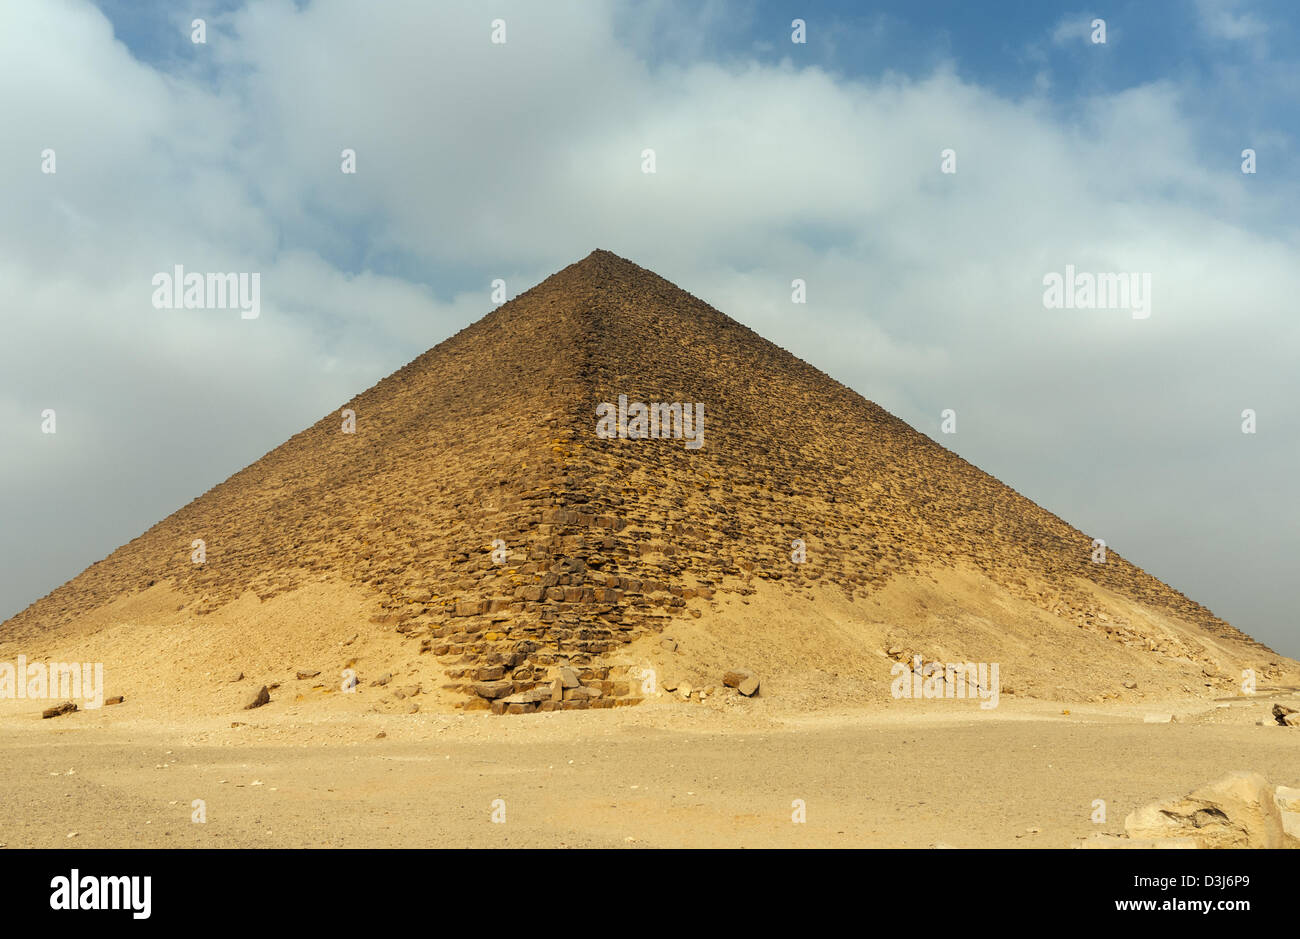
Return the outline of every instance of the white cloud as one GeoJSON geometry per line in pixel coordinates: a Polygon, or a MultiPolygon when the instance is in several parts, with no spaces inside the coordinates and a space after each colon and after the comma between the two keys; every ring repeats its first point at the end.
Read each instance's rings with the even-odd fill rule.
{"type": "Polygon", "coordinates": [[[1052,31],[1050,36],[1052,43],[1056,45],[1077,44],[1089,42],[1093,30],[1092,23],[1096,16],[1084,13],[1072,13],[1062,17],[1052,31]]]}
{"type": "Polygon", "coordinates": [[[1202,29],[1209,35],[1215,38],[1236,41],[1261,38],[1267,31],[1267,25],[1251,12],[1237,12],[1242,6],[1241,0],[1197,0],[1196,7],[1202,29]]]}

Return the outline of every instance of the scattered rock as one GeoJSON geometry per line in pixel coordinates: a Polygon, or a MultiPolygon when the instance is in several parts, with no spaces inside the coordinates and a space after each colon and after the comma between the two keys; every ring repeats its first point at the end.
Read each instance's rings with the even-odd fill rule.
{"type": "Polygon", "coordinates": [[[47,709],[42,712],[42,719],[48,719],[53,718],[77,711],[78,707],[75,703],[68,701],[47,709]]]}
{"type": "Polygon", "coordinates": [[[741,681],[737,688],[741,694],[747,697],[751,697],[758,693],[759,687],[759,681],[755,676],[751,675],[741,681]]]}
{"type": "Polygon", "coordinates": [[[383,739],[387,737],[386,731],[381,731],[376,734],[376,739],[383,739]]]}
{"type": "Polygon", "coordinates": [[[678,681],[675,679],[666,679],[661,684],[663,690],[670,693],[676,691],[679,685],[678,681]]]}
{"type": "Polygon", "coordinates": [[[1272,714],[1276,724],[1283,726],[1300,726],[1300,712],[1295,709],[1278,703],[1274,703],[1272,709],[1272,714]]]}
{"type": "Polygon", "coordinates": [[[729,670],[722,676],[722,681],[725,686],[736,688],[747,678],[751,677],[751,672],[744,670],[729,670]]]}
{"type": "Polygon", "coordinates": [[[670,638],[665,637],[660,640],[661,647],[670,652],[674,652],[679,647],[676,641],[670,638]]]}
{"type": "Polygon", "coordinates": [[[1132,690],[1137,688],[1137,683],[1131,680],[1123,682],[1123,687],[1127,689],[1132,690]]]}
{"type": "Polygon", "coordinates": [[[300,670],[296,672],[296,680],[305,680],[317,677],[321,674],[319,670],[310,671],[300,670]]]}
{"type": "Polygon", "coordinates": [[[234,683],[244,680],[244,673],[241,671],[235,674],[230,680],[230,683],[234,683]]]}
{"type": "Polygon", "coordinates": [[[385,673],[372,681],[371,684],[378,686],[383,686],[388,684],[393,677],[391,673],[385,673]]]}
{"type": "Polygon", "coordinates": [[[255,709],[270,703],[270,695],[268,686],[262,686],[258,693],[251,702],[245,705],[244,709],[255,709]]]}
{"type": "Polygon", "coordinates": [[[119,695],[108,698],[103,702],[105,706],[111,706],[123,703],[125,699],[123,695],[119,695]]]}
{"type": "Polygon", "coordinates": [[[1144,723],[1168,723],[1175,722],[1175,717],[1171,714],[1146,714],[1143,719],[1144,723]]]}
{"type": "Polygon", "coordinates": [[[1131,838],[1123,835],[1096,833],[1087,838],[1079,847],[1086,849],[1195,849],[1199,846],[1194,839],[1187,837],[1143,838],[1131,838]]]}

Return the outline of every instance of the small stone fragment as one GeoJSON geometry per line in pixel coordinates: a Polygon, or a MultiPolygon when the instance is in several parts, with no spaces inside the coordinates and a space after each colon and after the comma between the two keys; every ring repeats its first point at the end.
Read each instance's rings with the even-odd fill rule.
{"type": "Polygon", "coordinates": [[[257,694],[249,704],[245,705],[244,709],[255,709],[270,703],[270,696],[268,686],[262,686],[257,694]]]}

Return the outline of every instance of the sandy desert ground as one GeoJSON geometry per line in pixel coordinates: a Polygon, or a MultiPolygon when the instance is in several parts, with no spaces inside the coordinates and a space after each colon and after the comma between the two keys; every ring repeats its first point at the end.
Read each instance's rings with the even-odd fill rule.
{"type": "Polygon", "coordinates": [[[1233,770],[1259,771],[1276,784],[1300,785],[1300,732],[1257,724],[1274,701],[1297,703],[1295,689],[1236,699],[1061,706],[1041,701],[1004,701],[997,710],[982,711],[972,702],[927,702],[928,706],[765,717],[661,698],[634,708],[499,717],[487,714],[327,714],[318,703],[175,724],[152,721],[133,702],[53,720],[13,713],[0,719],[0,840],[7,848],[152,846],[285,847],[1073,847],[1094,831],[1122,832],[1124,816],[1142,803],[1182,793],[1233,770]],[[1107,821],[1092,822],[1095,799],[1106,800],[1107,821]],[[806,805],[806,823],[792,822],[794,800],[806,805]],[[194,800],[204,800],[206,822],[192,821],[194,800]],[[1171,723],[1146,723],[1146,714],[1174,713],[1171,723]]]}
{"type": "MultiPolygon", "coordinates": [[[[1200,640],[1223,668],[1149,656],[1082,630],[1054,630],[1017,610],[974,617],[976,595],[951,578],[922,595],[913,588],[881,592],[873,603],[848,605],[767,585],[670,629],[674,650],[652,635],[627,647],[626,662],[654,668],[661,686],[638,706],[502,716],[453,708],[464,696],[444,693],[441,665],[398,635],[349,627],[366,619],[361,598],[326,585],[264,602],[250,596],[209,617],[177,614],[177,597],[163,584],[125,600],[39,648],[46,657],[106,662],[105,695],[125,694],[126,702],[42,720],[48,701],[0,700],[0,843],[8,848],[77,846],[367,847],[1074,847],[1093,832],[1122,833],[1126,814],[1153,800],[1177,797],[1235,770],[1262,773],[1273,785],[1300,786],[1300,729],[1271,722],[1274,702],[1300,709],[1300,691],[1289,660],[1276,658],[1283,682],[1262,676],[1255,696],[1244,696],[1231,680],[1234,647],[1200,640]],[[891,627],[914,604],[925,604],[943,626],[932,634],[919,627],[908,640],[940,661],[955,643],[994,651],[1004,663],[999,705],[983,710],[979,698],[895,700],[889,694],[891,627]],[[720,687],[716,675],[731,662],[755,668],[764,682],[753,699],[720,687]],[[340,693],[337,675],[352,665],[362,680],[355,693],[340,693]],[[263,684],[271,686],[271,704],[248,711],[243,706],[263,684]],[[698,689],[689,701],[663,691],[675,678],[698,689]],[[1105,801],[1106,821],[1093,822],[1098,799],[1105,801]],[[202,800],[206,821],[194,822],[195,800],[202,800]],[[703,702],[697,692],[707,684],[719,685],[703,702]],[[799,799],[807,821],[794,823],[799,799]]],[[[12,661],[22,648],[4,646],[0,661],[12,661]]]]}

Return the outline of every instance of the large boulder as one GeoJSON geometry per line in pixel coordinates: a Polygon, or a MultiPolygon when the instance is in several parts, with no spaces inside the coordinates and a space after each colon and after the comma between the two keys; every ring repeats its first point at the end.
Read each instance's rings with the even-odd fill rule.
{"type": "Polygon", "coordinates": [[[490,700],[501,698],[513,692],[513,682],[509,680],[499,680],[497,681],[478,682],[471,685],[472,691],[480,697],[490,700]]]}
{"type": "Polygon", "coordinates": [[[538,686],[536,688],[512,694],[498,699],[507,705],[514,704],[531,704],[551,699],[552,689],[548,686],[538,686]]]}
{"type": "Polygon", "coordinates": [[[1300,846],[1300,788],[1280,786],[1275,790],[1274,799],[1280,812],[1284,831],[1288,839],[1294,843],[1287,846],[1300,846]]]}
{"type": "Polygon", "coordinates": [[[1278,848],[1283,846],[1285,837],[1281,812],[1275,800],[1273,786],[1259,773],[1235,772],[1180,799],[1151,803],[1129,814],[1124,823],[1130,839],[1190,838],[1203,848],[1278,848]]]}

